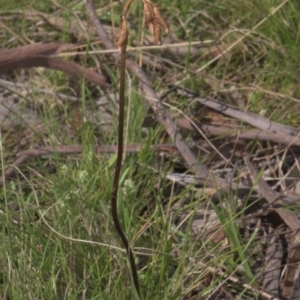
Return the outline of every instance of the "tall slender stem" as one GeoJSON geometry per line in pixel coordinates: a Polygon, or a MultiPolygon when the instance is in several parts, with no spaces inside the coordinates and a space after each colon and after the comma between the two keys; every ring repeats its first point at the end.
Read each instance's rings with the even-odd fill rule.
{"type": "Polygon", "coordinates": [[[117,203],[119,184],[119,180],[122,163],[123,151],[123,143],[124,121],[125,92],[125,73],[126,53],[126,49],[128,38],[128,32],[126,26],[126,12],[121,15],[121,31],[118,45],[121,52],[120,73],[119,103],[119,114],[118,137],[118,149],[116,166],[114,179],[111,199],[111,203],[112,215],[115,227],[124,245],[129,256],[131,271],[134,284],[136,291],[140,297],[139,283],[136,265],[135,263],[132,249],[122,228],[118,216],[117,207],[117,203]]]}

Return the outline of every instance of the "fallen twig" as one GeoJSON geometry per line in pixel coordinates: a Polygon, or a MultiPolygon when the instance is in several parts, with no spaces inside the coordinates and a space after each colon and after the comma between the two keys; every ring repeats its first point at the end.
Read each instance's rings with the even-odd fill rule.
{"type": "Polygon", "coordinates": [[[279,279],[281,274],[281,270],[282,260],[284,254],[283,252],[284,250],[279,234],[275,233],[267,245],[265,256],[265,260],[263,278],[263,288],[273,296],[280,297],[279,288],[279,279]]]}
{"type": "Polygon", "coordinates": [[[85,68],[73,62],[65,61],[55,57],[49,56],[71,48],[73,45],[54,42],[50,43],[39,43],[0,51],[0,73],[3,73],[15,70],[20,68],[43,67],[62,71],[70,75],[83,77],[83,78],[104,88],[109,87],[109,85],[106,81],[105,77],[90,69],[85,68]]]}
{"type": "Polygon", "coordinates": [[[286,134],[292,136],[296,136],[300,134],[300,130],[296,128],[288,126],[278,123],[272,121],[250,112],[246,112],[239,109],[235,107],[221,102],[208,97],[203,98],[196,98],[197,101],[223,114],[236,118],[240,120],[248,123],[254,126],[263,130],[272,132],[277,133],[286,134]]]}
{"type": "MultiPolygon", "coordinates": [[[[225,124],[219,125],[207,124],[203,124],[195,122],[196,126],[201,129],[202,132],[208,135],[218,135],[218,136],[222,135],[227,137],[251,140],[269,141],[275,143],[282,144],[290,146],[300,146],[300,136],[293,136],[280,133],[274,133],[266,130],[252,129],[246,129],[227,126],[225,124]]],[[[194,130],[196,128],[190,122],[189,120],[183,117],[177,120],[177,126],[190,130],[194,130]]]]}
{"type": "MultiPolygon", "coordinates": [[[[256,182],[258,189],[260,193],[268,202],[268,203],[272,205],[276,200],[276,204],[284,204],[284,203],[281,198],[283,198],[281,194],[272,190],[270,186],[261,178],[259,178],[255,169],[251,164],[249,159],[245,157],[244,160],[250,172],[252,179],[253,182],[256,182]]],[[[276,211],[280,216],[284,222],[288,225],[290,229],[297,231],[300,230],[300,221],[297,215],[294,213],[285,209],[286,208],[275,208],[276,211]]],[[[299,235],[299,239],[300,241],[300,237],[299,235]]]]}
{"type": "Polygon", "coordinates": [[[195,100],[206,106],[211,108],[221,113],[248,123],[249,124],[260,129],[274,133],[279,133],[292,136],[296,136],[300,135],[300,130],[294,127],[289,126],[278,123],[265,118],[256,114],[250,112],[244,111],[238,108],[222,102],[218,100],[208,97],[201,98],[197,92],[188,90],[189,89],[183,89],[176,87],[177,92],[182,95],[188,98],[192,98],[195,102],[195,100]]]}

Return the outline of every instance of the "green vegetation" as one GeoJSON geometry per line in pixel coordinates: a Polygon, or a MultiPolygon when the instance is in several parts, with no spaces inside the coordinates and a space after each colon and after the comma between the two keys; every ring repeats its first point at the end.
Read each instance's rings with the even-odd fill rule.
{"type": "MultiPolygon", "coordinates": [[[[1,126],[1,174],[16,161],[16,153],[30,148],[82,144],[82,153],[45,155],[28,159],[20,166],[16,166],[15,175],[0,188],[0,212],[2,216],[0,244],[0,296],[4,299],[134,299],[128,259],[113,226],[110,209],[110,198],[116,157],[116,153],[95,153],[92,148],[97,145],[115,145],[117,140],[117,122],[118,66],[103,50],[89,25],[83,1],[21,1],[9,0],[0,9],[0,40],[3,50],[36,42],[56,41],[76,44],[85,54],[62,57],[101,72],[109,79],[111,87],[104,90],[80,78],[67,76],[63,72],[39,68],[5,74],[1,78],[34,87],[34,93],[21,92],[23,104],[28,106],[41,117],[41,125],[1,126]],[[41,89],[78,97],[80,101],[62,100],[57,97],[43,93],[41,89]],[[37,11],[56,19],[57,28],[39,18],[37,11]],[[96,101],[105,95],[105,111],[98,109],[104,106],[96,101]],[[73,27],[81,29],[76,37],[69,29],[73,27]],[[88,54],[87,50],[99,50],[98,54],[88,54]]],[[[163,128],[153,120],[153,114],[139,90],[138,82],[134,76],[127,74],[126,145],[142,145],[142,150],[136,153],[127,153],[122,166],[119,214],[124,230],[133,247],[138,268],[143,299],[201,299],[210,299],[208,295],[227,295],[228,299],[255,299],[257,292],[247,288],[245,284],[261,288],[261,269],[253,269],[260,254],[256,248],[260,243],[257,230],[241,233],[242,222],[235,222],[251,205],[247,203],[242,210],[226,194],[222,206],[212,205],[226,235],[221,241],[209,237],[200,226],[194,233],[196,216],[205,212],[211,199],[211,191],[190,185],[182,187],[167,179],[166,175],[184,167],[176,153],[161,155],[149,146],[171,142],[163,128]],[[229,282],[228,275],[239,277],[240,283],[229,282]]],[[[300,94],[299,75],[300,23],[299,18],[300,2],[296,0],[247,0],[175,1],[165,0],[158,3],[171,28],[170,36],[163,35],[163,43],[182,43],[183,55],[164,49],[128,51],[132,58],[139,62],[145,59],[143,67],[154,89],[161,94],[166,94],[169,84],[181,82],[179,86],[195,90],[204,96],[216,95],[223,101],[259,114],[278,122],[295,126],[300,124],[299,104],[300,94]],[[231,97],[230,91],[233,86],[238,91],[239,97],[231,97]],[[188,42],[205,42],[200,46],[188,46],[188,42]]],[[[189,99],[177,96],[167,100],[172,118],[178,118],[178,108],[193,120],[201,121],[206,118],[203,108],[189,99]]],[[[130,46],[150,45],[148,31],[141,28],[142,11],[140,2],[133,9],[128,18],[130,22],[130,46]]],[[[121,7],[119,2],[97,0],[95,4],[100,21],[117,32],[121,7]]],[[[253,142],[247,150],[251,152],[263,147],[260,142],[253,142]]],[[[200,162],[209,160],[204,151],[199,154],[200,162]]],[[[188,132],[184,135],[189,140],[193,135],[188,132]]]]}

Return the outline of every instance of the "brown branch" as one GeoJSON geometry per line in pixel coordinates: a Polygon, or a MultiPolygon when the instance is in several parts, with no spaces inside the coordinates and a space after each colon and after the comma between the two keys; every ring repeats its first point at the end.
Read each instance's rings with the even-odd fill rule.
{"type": "MultiPolygon", "coordinates": [[[[270,186],[261,178],[258,178],[257,172],[253,166],[250,162],[248,158],[244,158],[245,163],[247,166],[250,172],[252,179],[253,182],[256,182],[260,193],[268,202],[271,206],[273,205],[276,200],[276,204],[284,204],[284,201],[282,201],[282,197],[283,198],[281,194],[277,192],[272,190],[270,186]]],[[[300,229],[300,221],[297,215],[293,212],[289,211],[284,208],[275,208],[276,211],[282,219],[289,227],[290,229],[299,231],[300,229]]],[[[297,233],[298,239],[299,237],[299,233],[297,233]]]]}
{"type": "Polygon", "coordinates": [[[236,107],[230,105],[218,100],[208,97],[200,98],[199,93],[187,89],[183,89],[177,86],[173,88],[177,89],[177,93],[188,98],[192,98],[194,102],[195,100],[206,106],[211,108],[225,115],[238,119],[258,128],[267,131],[274,133],[281,133],[286,135],[295,136],[300,135],[300,130],[294,127],[289,126],[278,123],[265,118],[256,114],[250,112],[244,111],[236,107]]]}
{"type": "MultiPolygon", "coordinates": [[[[290,211],[285,208],[279,207],[281,208],[275,208],[275,210],[281,218],[293,232],[292,238],[289,247],[289,256],[287,262],[287,269],[284,274],[290,274],[285,276],[284,281],[284,285],[283,294],[290,290],[290,284],[289,282],[291,278],[293,283],[295,281],[294,288],[292,289],[292,293],[300,293],[296,283],[295,276],[298,278],[296,274],[296,269],[291,266],[299,262],[299,252],[300,226],[300,222],[299,218],[296,213],[290,211]]],[[[253,182],[257,182],[258,190],[271,206],[273,205],[275,201],[280,205],[284,204],[283,198],[281,194],[273,190],[262,178],[258,178],[257,172],[253,166],[250,162],[248,158],[244,158],[245,163],[249,169],[253,182]]],[[[298,299],[299,297],[295,296],[295,298],[291,297],[290,299],[298,299]]]]}
{"type": "Polygon", "coordinates": [[[284,256],[284,250],[283,245],[281,239],[279,235],[276,231],[271,229],[271,233],[274,234],[271,238],[267,246],[265,253],[265,259],[263,275],[263,282],[262,287],[273,296],[280,297],[279,290],[280,290],[279,285],[279,279],[282,272],[282,259],[284,256]]]}
{"type": "MultiPolygon", "coordinates": [[[[215,125],[209,124],[203,124],[195,122],[196,128],[199,128],[204,134],[209,135],[224,135],[227,137],[242,139],[251,140],[269,141],[275,143],[282,144],[290,146],[300,146],[300,137],[296,136],[292,136],[280,133],[274,133],[269,131],[256,129],[246,129],[227,126],[226,124],[215,125]]],[[[178,119],[176,123],[179,127],[187,129],[193,131],[195,130],[195,126],[187,119],[183,117],[183,118],[178,119]]]]}
{"type": "Polygon", "coordinates": [[[208,97],[203,98],[196,98],[196,101],[217,111],[228,116],[233,117],[246,122],[251,125],[266,131],[269,131],[275,133],[279,133],[286,134],[292,136],[296,136],[300,134],[300,130],[296,128],[278,123],[272,121],[256,114],[249,112],[240,110],[240,109],[235,107],[213,99],[208,97]]]}
{"type": "Polygon", "coordinates": [[[0,73],[8,72],[17,69],[22,68],[43,67],[62,71],[70,75],[83,77],[87,80],[104,88],[109,87],[109,85],[106,81],[105,77],[90,69],[85,68],[73,62],[65,61],[55,57],[51,57],[50,55],[56,54],[64,50],[67,50],[73,46],[69,44],[54,43],[37,44],[29,45],[7,50],[0,51],[0,73]]]}
{"type": "Polygon", "coordinates": [[[0,58],[0,64],[13,63],[14,62],[18,63],[18,61],[22,61],[28,58],[33,56],[44,55],[50,55],[57,54],[61,52],[69,49],[73,47],[73,45],[64,43],[52,42],[48,43],[37,43],[11,49],[1,50],[0,53],[1,53],[0,58]]]}

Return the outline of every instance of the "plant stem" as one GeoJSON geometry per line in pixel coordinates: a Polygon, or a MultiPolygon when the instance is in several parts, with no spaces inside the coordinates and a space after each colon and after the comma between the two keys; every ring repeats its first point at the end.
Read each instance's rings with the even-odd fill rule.
{"type": "MultiPolygon", "coordinates": [[[[121,45],[120,49],[121,53],[120,72],[120,78],[119,101],[119,114],[118,137],[118,149],[116,166],[114,179],[111,199],[111,203],[112,215],[115,227],[126,249],[129,258],[132,276],[135,288],[138,295],[140,296],[138,276],[133,254],[131,247],[122,228],[118,217],[117,208],[117,201],[119,185],[119,180],[122,163],[123,153],[123,142],[124,120],[124,115],[125,93],[125,71],[126,53],[127,39],[128,33],[126,30],[126,35],[121,45]]],[[[125,22],[125,18],[123,21],[125,22]]]]}

